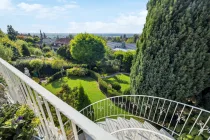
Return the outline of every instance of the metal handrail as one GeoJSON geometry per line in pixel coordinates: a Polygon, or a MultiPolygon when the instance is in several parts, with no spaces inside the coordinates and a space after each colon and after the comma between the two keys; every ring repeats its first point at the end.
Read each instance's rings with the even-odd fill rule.
{"type": "Polygon", "coordinates": [[[112,135],[125,131],[131,131],[129,132],[133,131],[137,131],[133,133],[137,133],[135,134],[133,139],[135,140],[136,135],[138,132],[139,131],[151,133],[153,136],[154,134],[161,138],[163,138],[167,140],[174,140],[174,139],[169,137],[165,135],[151,130],[143,128],[124,128],[126,129],[122,129],[112,132],[111,135],[112,135]]]}
{"type": "MultiPolygon", "coordinates": [[[[42,101],[38,98],[34,99],[34,94],[36,98],[37,97],[41,97],[45,104],[48,112],[48,117],[52,118],[52,115],[49,109],[48,103],[55,107],[56,111],[56,115],[57,115],[64,139],[66,139],[64,128],[61,117],[60,112],[68,118],[72,122],[74,133],[77,125],[80,128],[91,137],[94,139],[106,140],[108,139],[112,140],[116,140],[116,139],[93,122],[63,101],[53,94],[40,85],[38,84],[30,78],[25,75],[17,69],[1,58],[0,59],[0,71],[3,75],[5,79],[7,82],[11,96],[14,100],[23,104],[27,103],[38,114],[41,120],[42,129],[40,129],[41,132],[45,134],[48,139],[50,139],[50,135],[54,131],[49,129],[46,118],[46,114],[43,110],[41,103],[42,101]]],[[[74,139],[78,139],[76,135],[74,139]]],[[[73,134],[77,135],[76,133],[73,134]]],[[[53,121],[52,119],[50,120],[53,121]]]]}
{"type": "Polygon", "coordinates": [[[164,98],[152,96],[142,95],[124,95],[120,96],[116,96],[100,100],[89,105],[81,110],[80,112],[87,116],[90,114],[90,119],[96,122],[108,118],[116,117],[120,116],[127,117],[125,116],[131,117],[135,117],[152,122],[153,123],[160,126],[165,129],[172,133],[170,134],[180,136],[185,129],[186,125],[189,123],[188,120],[193,119],[194,121],[188,133],[191,133],[194,128],[196,127],[200,128],[198,135],[201,135],[205,131],[210,132],[210,127],[208,126],[210,122],[210,111],[190,105],[164,98]],[[110,108],[110,110],[104,109],[100,105],[111,106],[107,101],[111,101],[115,106],[115,108],[110,108]],[[126,111],[129,113],[123,112],[116,112],[116,108],[116,107],[126,111]],[[177,129],[178,125],[182,126],[181,127],[181,131],[177,132],[176,127],[177,129]],[[177,117],[176,122],[173,124],[174,117],[177,117]],[[102,114],[103,116],[99,115],[99,117],[97,116],[103,109],[102,114]],[[204,114],[205,119],[201,118],[204,114]],[[165,119],[169,116],[170,120],[165,119]],[[179,124],[182,120],[183,125],[179,124]],[[112,109],[115,111],[109,111],[112,109]],[[188,114],[185,114],[187,110],[188,114]],[[92,114],[96,115],[94,117],[92,114]],[[165,125],[167,121],[167,126],[165,125]],[[172,125],[174,126],[171,128],[172,125]],[[150,115],[153,114],[153,116],[150,115]]]}

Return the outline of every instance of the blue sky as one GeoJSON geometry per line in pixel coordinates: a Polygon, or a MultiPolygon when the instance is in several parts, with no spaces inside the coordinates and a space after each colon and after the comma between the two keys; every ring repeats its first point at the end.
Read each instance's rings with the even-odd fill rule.
{"type": "Polygon", "coordinates": [[[0,7],[0,27],[5,33],[6,31],[7,25],[12,25],[17,32],[26,33],[30,32],[32,33],[39,32],[40,28],[43,32],[50,33],[77,33],[81,32],[100,33],[141,33],[145,22],[147,13],[146,8],[146,4],[148,0],[1,0],[0,7]]]}

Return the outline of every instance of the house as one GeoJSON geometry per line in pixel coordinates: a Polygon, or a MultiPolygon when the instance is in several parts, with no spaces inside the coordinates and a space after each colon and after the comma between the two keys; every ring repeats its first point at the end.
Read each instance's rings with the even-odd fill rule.
{"type": "Polygon", "coordinates": [[[58,38],[55,42],[55,44],[56,46],[69,45],[71,39],[69,38],[58,38]]]}
{"type": "Polygon", "coordinates": [[[49,46],[54,44],[56,42],[56,38],[50,39],[52,38],[44,38],[42,42],[43,44],[48,45],[49,45],[49,46]]]}

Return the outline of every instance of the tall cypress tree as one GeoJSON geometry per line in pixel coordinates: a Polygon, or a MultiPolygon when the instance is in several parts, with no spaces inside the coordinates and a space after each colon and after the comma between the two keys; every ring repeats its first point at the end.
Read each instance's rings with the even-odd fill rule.
{"type": "MultiPolygon", "coordinates": [[[[134,60],[131,73],[131,88],[132,94],[143,94],[157,96],[180,101],[185,102],[188,97],[198,97],[202,98],[209,97],[210,93],[206,93],[202,95],[204,90],[210,87],[210,20],[210,0],[150,0],[147,5],[148,13],[146,23],[144,27],[143,32],[137,44],[137,54],[134,60]]],[[[196,103],[199,103],[198,99],[196,103]]]]}

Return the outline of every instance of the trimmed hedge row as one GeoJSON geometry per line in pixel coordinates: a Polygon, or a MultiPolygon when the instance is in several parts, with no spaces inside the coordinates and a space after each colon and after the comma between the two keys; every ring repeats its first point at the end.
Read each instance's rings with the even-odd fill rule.
{"type": "Polygon", "coordinates": [[[50,77],[48,79],[47,83],[49,83],[61,78],[62,78],[63,74],[65,74],[65,70],[63,73],[60,71],[56,73],[50,77]]]}
{"type": "Polygon", "coordinates": [[[118,91],[111,87],[113,86],[110,84],[109,84],[101,78],[100,74],[97,73],[91,70],[89,70],[90,77],[91,77],[96,80],[98,81],[99,87],[106,95],[107,93],[107,96],[112,97],[113,96],[117,96],[121,95],[118,91]]]}
{"type": "MultiPolygon", "coordinates": [[[[52,67],[52,63],[48,62],[45,62],[43,66],[40,70],[40,75],[43,76],[49,76],[53,75],[58,72],[60,71],[60,69],[56,69],[52,67]]],[[[22,61],[17,61],[12,63],[13,65],[14,66],[21,71],[24,72],[24,68],[27,67],[29,70],[32,76],[33,74],[31,73],[35,70],[32,68],[31,69],[29,62],[30,64],[30,60],[20,60],[22,61]]],[[[85,64],[69,64],[66,66],[64,66],[64,69],[69,69],[74,67],[78,67],[87,68],[87,65],[85,64]]]]}
{"type": "Polygon", "coordinates": [[[68,69],[66,70],[66,74],[68,77],[73,76],[81,76],[79,77],[86,76],[88,74],[88,70],[84,68],[78,67],[73,67],[75,68],[68,69]]]}

